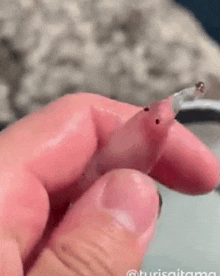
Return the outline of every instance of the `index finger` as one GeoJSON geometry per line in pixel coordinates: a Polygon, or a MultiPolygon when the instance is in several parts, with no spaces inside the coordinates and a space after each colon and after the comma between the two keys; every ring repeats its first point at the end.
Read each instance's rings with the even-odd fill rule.
{"type": "Polygon", "coordinates": [[[39,110],[25,117],[6,129],[0,133],[0,150],[1,154],[0,165],[1,170],[8,166],[12,167],[14,166],[23,165],[31,170],[40,179],[47,190],[52,192],[58,188],[61,182],[63,187],[69,184],[79,177],[87,163],[90,159],[98,147],[100,143],[105,143],[109,135],[118,125],[122,124],[139,111],[141,108],[118,102],[98,95],[86,93],[79,93],[72,95],[67,95],[39,110]]]}

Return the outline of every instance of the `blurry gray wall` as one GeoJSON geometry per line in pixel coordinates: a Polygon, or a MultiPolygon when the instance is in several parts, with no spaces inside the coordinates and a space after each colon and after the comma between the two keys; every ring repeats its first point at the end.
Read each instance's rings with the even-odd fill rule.
{"type": "Polygon", "coordinates": [[[75,93],[81,91],[101,94],[122,101],[138,105],[145,105],[153,101],[161,99],[182,88],[191,85],[200,80],[204,81],[210,86],[206,98],[219,99],[220,77],[220,54],[219,47],[203,30],[201,25],[191,13],[170,0],[95,0],[50,0],[0,0],[0,122],[10,123],[55,99],[67,93],[75,93]]]}

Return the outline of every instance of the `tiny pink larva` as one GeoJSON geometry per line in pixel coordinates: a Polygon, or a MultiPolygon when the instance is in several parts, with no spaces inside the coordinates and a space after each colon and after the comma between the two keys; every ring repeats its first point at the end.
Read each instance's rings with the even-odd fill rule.
{"type": "Polygon", "coordinates": [[[145,107],[136,114],[122,126],[117,129],[109,138],[108,143],[95,154],[91,162],[86,169],[86,173],[79,185],[80,187],[85,189],[91,186],[93,182],[97,180],[102,175],[113,169],[122,168],[128,168],[138,170],[148,174],[153,168],[160,157],[167,139],[169,130],[175,121],[175,117],[181,108],[182,104],[186,101],[192,101],[204,95],[205,89],[204,82],[198,82],[192,87],[184,89],[172,95],[166,99],[145,107]]]}

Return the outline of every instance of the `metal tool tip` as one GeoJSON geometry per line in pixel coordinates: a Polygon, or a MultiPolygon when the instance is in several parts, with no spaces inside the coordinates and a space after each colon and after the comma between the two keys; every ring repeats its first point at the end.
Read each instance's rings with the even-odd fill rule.
{"type": "Polygon", "coordinates": [[[201,92],[202,93],[206,92],[205,91],[205,83],[201,81],[195,84],[196,90],[201,92]]]}

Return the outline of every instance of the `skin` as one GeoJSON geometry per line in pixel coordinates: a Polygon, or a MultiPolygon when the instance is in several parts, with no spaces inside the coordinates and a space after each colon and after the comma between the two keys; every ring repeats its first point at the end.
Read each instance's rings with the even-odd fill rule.
{"type": "MultiPolygon", "coordinates": [[[[1,169],[0,202],[0,267],[1,275],[52,275],[124,275],[130,269],[138,269],[153,236],[159,210],[159,199],[153,179],[146,175],[146,171],[165,184],[171,183],[172,189],[191,194],[199,194],[209,192],[217,186],[219,173],[218,160],[197,138],[175,121],[171,115],[170,99],[151,107],[154,112],[145,116],[142,108],[119,102],[94,94],[80,93],[66,96],[15,123],[0,134],[1,169]],[[149,161],[143,169],[132,160],[127,168],[120,168],[120,163],[116,166],[104,169],[105,173],[88,186],[83,194],[79,180],[86,171],[92,159],[102,149],[106,151],[101,160],[107,165],[108,155],[110,151],[106,150],[111,144],[116,131],[123,126],[128,126],[134,116],[149,123],[151,129],[155,129],[155,137],[160,137],[155,146],[155,155],[151,147],[144,147],[142,151],[146,154],[142,158],[156,156],[152,165],[149,161]],[[156,115],[160,117],[160,129],[153,124],[156,115]],[[195,188],[183,181],[197,181],[195,188]],[[63,217],[68,202],[72,204],[63,217]],[[207,164],[202,170],[196,168],[201,165],[207,164]],[[195,149],[200,158],[194,158],[195,149]],[[166,174],[162,168],[167,168],[170,174],[166,174]],[[178,168],[172,164],[178,160],[178,168]],[[196,161],[193,171],[190,166],[196,161]],[[176,177],[181,171],[181,178],[176,177]],[[186,171],[188,177],[183,177],[186,171]]],[[[152,142],[153,138],[146,138],[144,146],[152,142]]],[[[128,150],[127,160],[134,156],[128,150]]]]}

